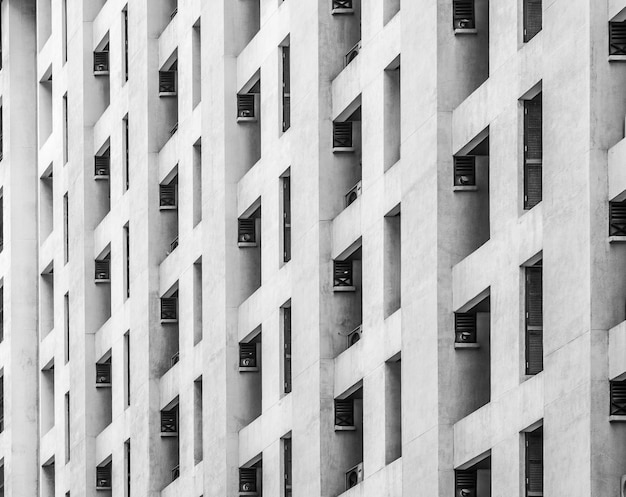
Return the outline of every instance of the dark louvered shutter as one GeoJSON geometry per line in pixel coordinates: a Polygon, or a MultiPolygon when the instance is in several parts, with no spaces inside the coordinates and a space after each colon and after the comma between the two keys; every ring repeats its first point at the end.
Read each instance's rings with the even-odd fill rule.
{"type": "Polygon", "coordinates": [[[626,55],[626,21],[621,22],[609,22],[609,55],[626,55]]]}
{"type": "Polygon", "coordinates": [[[283,310],[284,330],[283,328],[284,336],[284,393],[290,393],[292,389],[292,368],[291,349],[292,341],[291,318],[291,308],[285,307],[283,310]]]}
{"type": "Polygon", "coordinates": [[[96,384],[102,384],[106,385],[111,383],[111,362],[106,362],[104,363],[96,363],[96,384]]]}
{"type": "Polygon", "coordinates": [[[103,489],[111,487],[111,479],[112,467],[111,463],[104,466],[98,466],[96,469],[96,487],[103,489]]]}
{"type": "Polygon", "coordinates": [[[176,94],[176,71],[170,70],[168,71],[159,71],[159,93],[164,94],[176,94]]]}
{"type": "Polygon", "coordinates": [[[530,41],[542,28],[542,0],[524,0],[524,42],[530,41]]]}
{"type": "Polygon", "coordinates": [[[609,236],[626,236],[626,201],[624,202],[609,202],[609,236]]]}
{"type": "Polygon", "coordinates": [[[176,192],[176,183],[172,183],[168,184],[159,184],[159,195],[160,207],[176,207],[177,203],[176,192]]]}
{"type": "Polygon", "coordinates": [[[162,297],[161,300],[161,320],[177,320],[177,297],[162,297]]]}
{"type": "Polygon", "coordinates": [[[245,93],[247,94],[237,94],[237,118],[255,118],[255,98],[254,94],[245,93]]]}
{"type": "Polygon", "coordinates": [[[291,260],[291,205],[290,182],[290,177],[283,177],[283,246],[284,250],[283,259],[285,263],[291,260]]]}
{"type": "Polygon", "coordinates": [[[475,164],[475,156],[454,156],[454,186],[472,186],[476,185],[475,164]]]}
{"type": "Polygon", "coordinates": [[[526,433],[526,495],[541,495],[543,491],[543,433],[541,429],[526,433]]]}
{"type": "Polygon", "coordinates": [[[475,28],[474,5],[474,0],[453,0],[453,23],[454,29],[471,29],[475,28]]]}
{"type": "Polygon", "coordinates": [[[353,8],[352,1],[353,0],[333,0],[332,3],[332,9],[351,9],[353,8]]]}
{"type": "Polygon", "coordinates": [[[257,483],[256,468],[239,468],[239,492],[246,492],[253,493],[257,491],[257,483]]]}
{"type": "Polygon", "coordinates": [[[94,175],[97,177],[108,177],[110,173],[110,157],[107,150],[107,155],[95,156],[94,161],[94,175]]]}
{"type": "Polygon", "coordinates": [[[109,71],[109,54],[108,50],[104,51],[94,52],[94,72],[99,73],[105,73],[109,71]]]}
{"type": "Polygon", "coordinates": [[[289,437],[285,439],[283,439],[284,449],[284,493],[285,497],[292,497],[292,441],[289,437]]]}
{"type": "Polygon", "coordinates": [[[161,433],[165,433],[174,434],[178,432],[177,413],[177,409],[176,407],[170,410],[161,410],[161,433]]]}
{"type": "Polygon", "coordinates": [[[610,415],[626,415],[626,381],[610,381],[610,415]]]}
{"type": "Polygon", "coordinates": [[[102,260],[95,260],[95,280],[102,280],[106,281],[110,280],[110,259],[104,259],[102,260]]]}
{"type": "Polygon", "coordinates": [[[455,488],[456,490],[455,497],[476,497],[477,477],[477,473],[473,470],[455,470],[455,488]]]}
{"type": "Polygon", "coordinates": [[[524,209],[530,209],[542,200],[542,103],[541,94],[530,100],[524,101],[524,159],[525,163],[524,186],[524,209]]]}
{"type": "Polygon", "coordinates": [[[472,313],[455,313],[455,343],[476,343],[477,338],[476,333],[476,314],[472,313]]]}
{"type": "Polygon", "coordinates": [[[353,287],[353,274],[352,261],[348,260],[342,261],[337,260],[333,261],[334,265],[334,276],[333,287],[353,287]]]}
{"type": "Polygon", "coordinates": [[[543,370],[543,321],[542,302],[543,298],[542,283],[542,266],[526,267],[526,374],[536,374],[543,370]]]}
{"type": "Polygon", "coordinates": [[[333,122],[333,148],[352,148],[353,144],[352,134],[352,130],[353,126],[351,121],[346,121],[344,122],[333,122]]]}
{"type": "Polygon", "coordinates": [[[239,343],[239,367],[244,368],[257,368],[257,350],[256,343],[248,342],[246,343],[239,343]]]}
{"type": "Polygon", "coordinates": [[[239,218],[238,221],[238,243],[256,243],[256,226],[254,218],[239,218]]]}
{"type": "Polygon", "coordinates": [[[335,426],[342,427],[354,427],[354,404],[353,399],[335,399],[334,403],[335,413],[335,426]]]}

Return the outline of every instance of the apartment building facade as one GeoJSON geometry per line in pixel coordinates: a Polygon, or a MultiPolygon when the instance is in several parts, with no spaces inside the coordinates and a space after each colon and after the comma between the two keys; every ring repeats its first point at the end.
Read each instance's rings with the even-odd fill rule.
{"type": "Polygon", "coordinates": [[[1,398],[0,457],[2,492],[12,497],[301,496],[626,496],[626,138],[626,0],[16,0],[1,0],[0,141],[1,398]]]}

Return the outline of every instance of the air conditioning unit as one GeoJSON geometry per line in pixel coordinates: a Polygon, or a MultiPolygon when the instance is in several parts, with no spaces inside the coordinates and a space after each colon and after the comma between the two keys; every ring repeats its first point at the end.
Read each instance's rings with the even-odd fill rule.
{"type": "Polygon", "coordinates": [[[108,50],[94,52],[94,76],[109,75],[109,54],[108,50]]]}
{"type": "Polygon", "coordinates": [[[455,470],[455,497],[476,497],[477,481],[477,472],[473,470],[455,470]]]}
{"type": "Polygon", "coordinates": [[[455,344],[475,344],[477,341],[477,330],[476,313],[455,313],[455,344]]]}
{"type": "Polygon", "coordinates": [[[363,463],[359,463],[345,473],[346,490],[354,487],[363,481],[363,463]]]}
{"type": "Polygon", "coordinates": [[[245,343],[239,343],[239,371],[244,372],[254,372],[258,371],[257,350],[257,344],[253,342],[249,342],[245,343]]]}
{"type": "Polygon", "coordinates": [[[96,387],[109,387],[111,384],[111,362],[106,362],[104,363],[96,363],[96,387]]]}
{"type": "Polygon", "coordinates": [[[256,222],[255,218],[239,218],[238,221],[238,245],[240,248],[253,247],[257,247],[256,234],[256,222]]]}
{"type": "Polygon", "coordinates": [[[257,495],[257,472],[256,468],[239,468],[239,496],[253,496],[257,495]]]}
{"type": "Polygon", "coordinates": [[[94,275],[96,283],[106,283],[110,282],[110,259],[104,259],[102,260],[96,260],[95,263],[95,275],[94,275]]]}
{"type": "Polygon", "coordinates": [[[475,156],[454,156],[454,187],[463,187],[474,186],[476,185],[475,162],[475,156]]]}
{"type": "Polygon", "coordinates": [[[166,71],[159,71],[159,97],[171,97],[177,95],[177,71],[173,70],[166,71]]]}
{"type": "Polygon", "coordinates": [[[177,314],[177,297],[161,297],[161,322],[169,323],[178,321],[177,314]]]}
{"type": "Polygon", "coordinates": [[[353,141],[353,125],[351,121],[345,121],[341,122],[333,122],[333,153],[339,153],[354,152],[353,141]]]}
{"type": "Polygon", "coordinates": [[[161,425],[160,429],[161,433],[161,436],[177,436],[178,432],[177,419],[177,407],[170,410],[162,410],[160,414],[161,414],[161,425]]]}
{"type": "Polygon", "coordinates": [[[247,93],[243,94],[237,94],[237,122],[252,122],[257,121],[255,114],[255,95],[251,93],[247,93]]]}
{"type": "Polygon", "coordinates": [[[332,0],[331,11],[331,15],[348,14],[353,14],[354,12],[353,4],[353,0],[332,0]]]}
{"type": "Polygon", "coordinates": [[[348,348],[355,344],[361,339],[362,331],[362,327],[363,326],[359,325],[347,335],[347,346],[348,348]]]}
{"type": "Polygon", "coordinates": [[[334,399],[334,418],[335,431],[355,430],[354,415],[354,400],[350,398],[346,399],[334,399]]]}
{"type": "Polygon", "coordinates": [[[159,184],[159,206],[160,210],[171,210],[177,208],[177,184],[173,182],[168,184],[159,184]]]}
{"type": "Polygon", "coordinates": [[[474,31],[475,27],[474,4],[474,0],[453,0],[453,26],[455,31],[459,30],[462,32],[465,30],[470,30],[474,31]]]}
{"type": "Polygon", "coordinates": [[[355,44],[355,46],[350,49],[346,55],[345,54],[344,66],[346,66],[355,59],[358,55],[361,49],[362,45],[361,46],[361,41],[360,41],[355,44]]]}
{"type": "Polygon", "coordinates": [[[345,203],[346,207],[353,203],[361,194],[362,191],[361,182],[360,180],[353,188],[349,190],[347,194],[345,196],[345,203]]]}
{"type": "Polygon", "coordinates": [[[95,179],[108,179],[110,174],[110,157],[107,153],[107,155],[97,156],[94,157],[94,173],[95,179]]]}

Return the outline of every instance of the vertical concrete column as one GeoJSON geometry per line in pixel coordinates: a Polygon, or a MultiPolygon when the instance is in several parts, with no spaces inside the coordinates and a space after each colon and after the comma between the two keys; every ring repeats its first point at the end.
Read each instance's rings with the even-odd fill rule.
{"type": "Polygon", "coordinates": [[[386,465],[385,455],[386,441],[386,403],[379,400],[384,399],[386,391],[385,374],[385,366],[384,363],[363,379],[363,425],[364,441],[363,439],[364,468],[367,476],[374,474],[386,465]]]}

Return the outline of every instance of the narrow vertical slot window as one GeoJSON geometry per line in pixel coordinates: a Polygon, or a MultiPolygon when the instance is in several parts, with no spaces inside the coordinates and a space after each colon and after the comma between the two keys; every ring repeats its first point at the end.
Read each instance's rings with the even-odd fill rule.
{"type": "Polygon", "coordinates": [[[531,100],[524,100],[524,209],[530,209],[542,201],[542,94],[540,93],[531,100]]]}
{"type": "Polygon", "coordinates": [[[62,51],[63,63],[64,65],[67,61],[68,56],[67,51],[67,44],[68,32],[67,34],[68,29],[67,0],[62,0],[62,51]]]}
{"type": "Polygon", "coordinates": [[[127,191],[129,188],[129,119],[128,114],[123,118],[124,134],[124,191],[127,191]]]}
{"type": "Polygon", "coordinates": [[[283,369],[284,393],[287,394],[292,391],[292,360],[291,356],[292,352],[292,331],[291,310],[291,306],[287,307],[283,307],[283,369]]]}
{"type": "Polygon", "coordinates": [[[69,259],[69,204],[68,193],[66,192],[63,198],[63,228],[64,250],[64,262],[67,263],[69,259]]]}
{"type": "Polygon", "coordinates": [[[292,438],[283,438],[283,465],[284,467],[283,471],[284,475],[284,497],[292,497],[292,438]]]}
{"type": "Polygon", "coordinates": [[[192,54],[193,64],[192,68],[193,78],[192,80],[193,100],[192,104],[194,109],[201,101],[201,68],[202,64],[201,45],[201,21],[199,18],[193,27],[192,50],[192,54]]]}
{"type": "Polygon", "coordinates": [[[286,176],[282,178],[283,204],[283,261],[288,263],[291,259],[291,191],[290,176],[286,176]]]}
{"type": "Polygon", "coordinates": [[[69,362],[70,358],[70,318],[69,311],[70,313],[69,304],[69,293],[64,294],[64,357],[65,363],[69,362]]]}
{"type": "MultiPolygon", "coordinates": [[[[3,149],[4,151],[3,142],[3,108],[4,107],[0,106],[0,161],[3,160],[3,149]]],[[[1,57],[1,53],[0,51],[0,55],[1,57]]]]}
{"type": "Polygon", "coordinates": [[[65,403],[65,461],[66,463],[70,461],[70,455],[71,431],[71,422],[70,417],[71,413],[70,400],[70,394],[71,393],[67,392],[64,399],[65,403]]]}
{"type": "Polygon", "coordinates": [[[2,252],[4,248],[4,210],[3,191],[0,190],[0,252],[2,252]]]}
{"type": "Polygon", "coordinates": [[[125,407],[130,406],[131,398],[130,359],[130,349],[129,330],[124,335],[124,357],[123,355],[124,363],[124,381],[125,407]]]}
{"type": "Polygon", "coordinates": [[[201,140],[198,141],[193,148],[193,228],[202,220],[202,151],[201,140]]]}
{"type": "Polygon", "coordinates": [[[543,426],[533,431],[525,433],[525,454],[526,476],[526,497],[543,496],[543,472],[544,468],[543,461],[543,426]]]}
{"type": "Polygon", "coordinates": [[[129,438],[124,444],[124,455],[125,477],[125,493],[124,497],[131,497],[131,442],[129,438]]]}
{"type": "Polygon", "coordinates": [[[4,341],[4,291],[3,286],[0,286],[0,342],[4,341]]]}
{"type": "Polygon", "coordinates": [[[203,426],[202,419],[203,415],[202,398],[202,378],[198,378],[194,383],[194,458],[194,463],[197,464],[203,460],[203,426]]]}
{"type": "Polygon", "coordinates": [[[126,5],[122,12],[123,22],[123,40],[124,62],[124,82],[128,81],[129,54],[128,41],[128,5],[126,5]]]}
{"type": "Polygon", "coordinates": [[[525,279],[526,307],[525,317],[526,323],[526,374],[531,375],[537,374],[543,370],[543,322],[542,301],[543,297],[542,286],[542,267],[540,261],[537,265],[531,266],[525,268],[525,279]]]}
{"type": "Polygon", "coordinates": [[[127,300],[130,296],[130,236],[128,223],[124,228],[124,258],[125,262],[124,269],[124,280],[125,290],[124,295],[127,300]]]}
{"type": "Polygon", "coordinates": [[[285,132],[290,128],[291,115],[290,108],[290,47],[288,46],[281,47],[282,53],[282,131],[285,132]]]}
{"type": "Polygon", "coordinates": [[[63,97],[63,159],[64,165],[68,163],[69,157],[69,153],[68,149],[69,145],[69,140],[68,133],[69,129],[68,118],[69,120],[68,111],[68,97],[67,92],[63,97]]]}
{"type": "Polygon", "coordinates": [[[5,409],[4,394],[4,376],[0,376],[0,433],[4,432],[4,428],[5,424],[4,419],[5,418],[4,413],[5,409]]]}

